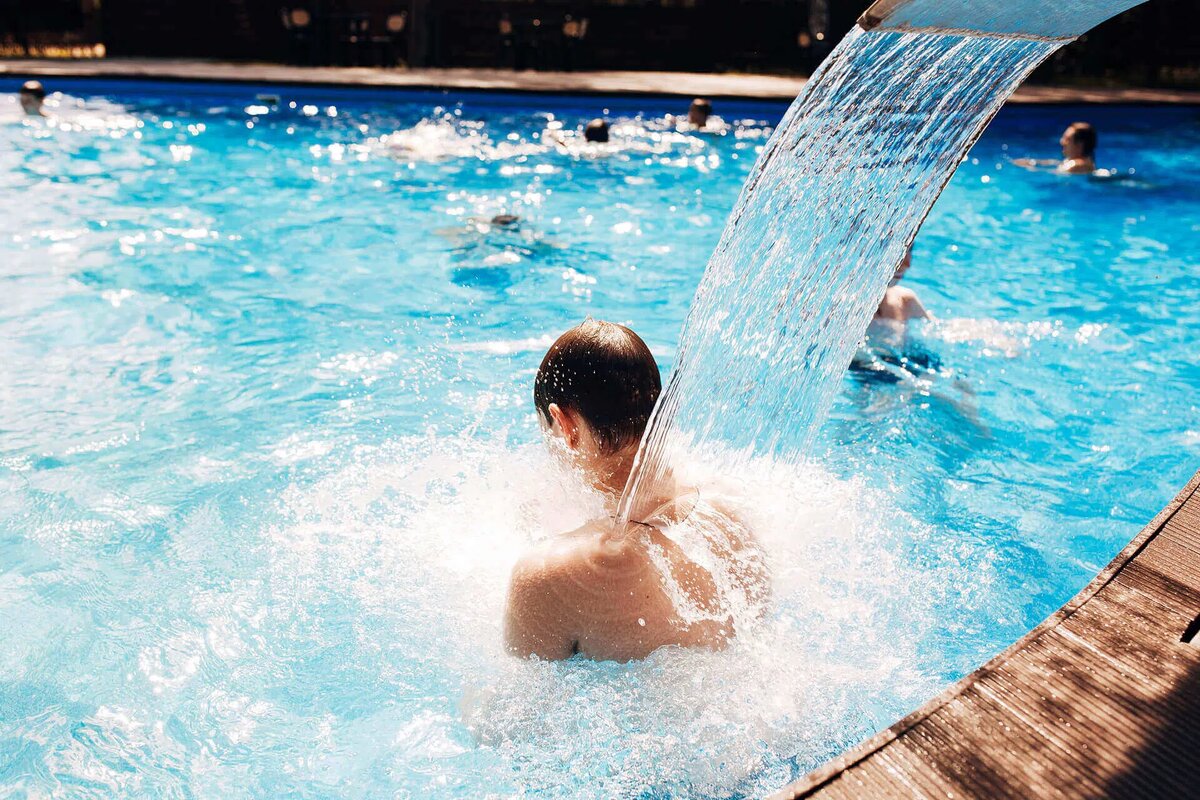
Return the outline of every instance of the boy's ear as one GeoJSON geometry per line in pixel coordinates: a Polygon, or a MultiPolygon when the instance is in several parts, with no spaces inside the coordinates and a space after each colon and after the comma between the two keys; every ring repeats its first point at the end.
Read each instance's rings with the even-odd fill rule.
{"type": "Polygon", "coordinates": [[[579,435],[578,426],[574,416],[560,407],[555,403],[550,403],[547,409],[550,415],[552,427],[557,426],[561,432],[568,446],[573,449],[577,447],[579,435]]]}

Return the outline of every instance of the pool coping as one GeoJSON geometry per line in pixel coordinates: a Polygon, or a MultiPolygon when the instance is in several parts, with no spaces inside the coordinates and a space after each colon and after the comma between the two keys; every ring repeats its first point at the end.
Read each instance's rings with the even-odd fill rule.
{"type": "MultiPolygon", "coordinates": [[[[640,71],[541,72],[470,68],[395,69],[374,67],[310,67],[258,62],[236,62],[194,59],[111,58],[96,59],[11,59],[0,59],[0,76],[13,77],[123,79],[233,83],[265,83],[285,85],[439,91],[459,90],[527,94],[624,95],[659,97],[696,97],[791,101],[808,80],[798,76],[640,71]]],[[[1200,105],[1200,90],[1129,88],[1096,88],[1053,86],[1023,86],[1009,102],[1032,104],[1200,105]]]]}
{"type": "Polygon", "coordinates": [[[1200,728],[1200,717],[1190,722],[1189,736],[1170,737],[1175,709],[1200,702],[1200,638],[1184,641],[1200,622],[1200,472],[1196,473],[1174,499],[1075,597],[1007,649],[903,719],[771,795],[772,800],[824,797],[1044,796],[1048,784],[1061,797],[1094,796],[1093,787],[1047,780],[1056,772],[1069,773],[1061,764],[1086,750],[1093,769],[1089,780],[1103,787],[1105,796],[1172,797],[1188,761],[1171,762],[1200,728]],[[1127,651],[1086,635],[1101,628],[1127,638],[1127,651]],[[1056,655],[1054,637],[1073,643],[1084,656],[1076,661],[1056,655]],[[1162,666],[1152,679],[1143,677],[1137,666],[1150,663],[1162,666]],[[1110,736],[1087,739],[1098,724],[1110,736]],[[1077,630],[1062,630],[1078,620],[1077,630]],[[1164,630],[1179,638],[1162,637],[1164,630]]]}

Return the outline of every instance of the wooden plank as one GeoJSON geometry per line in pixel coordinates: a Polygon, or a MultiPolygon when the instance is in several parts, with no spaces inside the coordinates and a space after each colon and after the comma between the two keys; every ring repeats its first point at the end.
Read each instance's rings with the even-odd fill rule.
{"type": "Polygon", "coordinates": [[[1200,471],[1179,494],[1081,593],[1014,645],[914,713],[781,791],[775,797],[1029,797],[1070,799],[1085,797],[1151,798],[1200,796],[1195,774],[1200,744],[1200,648],[1179,641],[1183,632],[1200,612],[1200,471]]]}
{"type": "Polygon", "coordinates": [[[1139,562],[1133,562],[1115,578],[1114,582],[1136,589],[1144,594],[1152,596],[1156,600],[1158,605],[1167,607],[1180,618],[1185,617],[1189,607],[1195,607],[1200,611],[1200,593],[1192,593],[1189,598],[1189,589],[1166,575],[1139,562]]]}

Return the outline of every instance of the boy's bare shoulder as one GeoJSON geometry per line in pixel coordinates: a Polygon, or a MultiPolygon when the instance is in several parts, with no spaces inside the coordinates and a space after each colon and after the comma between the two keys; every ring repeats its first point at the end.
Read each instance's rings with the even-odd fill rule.
{"type": "Polygon", "coordinates": [[[548,538],[527,551],[515,564],[511,574],[508,593],[505,636],[509,650],[521,656],[533,654],[543,658],[556,659],[570,656],[581,629],[585,628],[590,599],[595,591],[598,554],[604,549],[599,525],[593,524],[570,532],[548,538]]]}
{"type": "Polygon", "coordinates": [[[545,583],[559,580],[576,571],[593,556],[598,547],[599,531],[593,522],[574,530],[547,538],[527,550],[515,564],[512,571],[512,581],[514,588],[520,583],[526,588],[532,584],[545,583]]]}

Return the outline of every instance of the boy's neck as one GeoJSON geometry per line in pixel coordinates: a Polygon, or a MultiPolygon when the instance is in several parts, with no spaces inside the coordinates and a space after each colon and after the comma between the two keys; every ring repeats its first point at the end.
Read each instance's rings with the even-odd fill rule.
{"type": "MultiPolygon", "coordinates": [[[[609,457],[594,470],[591,483],[594,488],[610,497],[615,507],[619,502],[628,482],[639,448],[635,446],[609,457]]],[[[669,469],[665,476],[659,479],[654,487],[640,486],[641,499],[637,507],[631,510],[631,519],[637,520],[675,500],[677,486],[672,472],[669,469]]]]}
{"type": "Polygon", "coordinates": [[[637,454],[637,447],[632,447],[610,456],[597,465],[592,482],[595,489],[619,498],[627,483],[637,454]]]}

